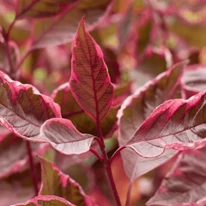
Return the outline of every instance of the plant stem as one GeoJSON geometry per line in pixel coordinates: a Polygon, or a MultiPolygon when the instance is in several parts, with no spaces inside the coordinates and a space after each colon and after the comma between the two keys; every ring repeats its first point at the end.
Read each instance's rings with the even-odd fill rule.
{"type": "Polygon", "coordinates": [[[30,142],[28,141],[26,141],[27,152],[29,157],[30,170],[32,178],[33,184],[35,195],[36,197],[38,194],[38,181],[36,172],[34,163],[31,149],[30,142]]]}
{"type": "Polygon", "coordinates": [[[94,154],[102,163],[103,161],[103,159],[101,155],[96,151],[91,148],[90,147],[90,152],[94,154]]]}
{"type": "Polygon", "coordinates": [[[114,195],[115,201],[116,199],[116,204],[117,206],[121,206],[120,198],[119,197],[116,186],[114,180],[111,168],[111,163],[109,159],[106,151],[103,137],[100,125],[100,122],[99,124],[97,120],[97,127],[100,140],[99,138],[98,142],[100,146],[100,150],[101,149],[104,161],[104,165],[106,168],[107,175],[110,182],[111,187],[114,195]]]}

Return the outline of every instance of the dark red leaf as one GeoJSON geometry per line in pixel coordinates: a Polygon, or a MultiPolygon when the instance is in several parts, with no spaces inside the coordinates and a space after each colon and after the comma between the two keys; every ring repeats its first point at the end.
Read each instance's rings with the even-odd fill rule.
{"type": "Polygon", "coordinates": [[[100,47],[96,44],[94,40],[86,30],[84,24],[84,19],[82,19],[79,25],[76,36],[73,42],[72,51],[72,71],[70,81],[70,85],[73,96],[85,112],[93,118],[96,122],[100,123],[104,118],[110,109],[112,103],[114,92],[113,86],[112,86],[108,72],[107,67],[103,59],[103,55],[100,47]]]}

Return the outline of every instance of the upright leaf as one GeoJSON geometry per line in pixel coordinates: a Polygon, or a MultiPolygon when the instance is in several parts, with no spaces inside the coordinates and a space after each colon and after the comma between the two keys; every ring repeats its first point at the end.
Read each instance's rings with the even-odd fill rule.
{"type": "Polygon", "coordinates": [[[203,149],[195,153],[180,155],[176,163],[172,169],[167,175],[163,181],[160,187],[154,196],[148,201],[147,205],[154,206],[152,205],[166,206],[164,205],[170,206],[181,205],[185,204],[190,205],[206,205],[201,203],[201,201],[204,200],[206,191],[206,167],[204,163],[206,160],[206,150],[204,147],[203,149]]]}
{"type": "Polygon", "coordinates": [[[74,3],[78,1],[79,0],[60,0],[56,1],[52,0],[18,0],[16,11],[16,17],[17,19],[26,18],[38,18],[55,16],[57,14],[65,10],[65,8],[73,6],[74,3]]]}
{"type": "Polygon", "coordinates": [[[67,154],[80,154],[88,151],[89,150],[91,145],[94,138],[94,136],[80,133],[74,126],[71,121],[65,119],[59,118],[54,118],[45,122],[41,128],[41,135],[40,135],[45,141],[45,137],[47,138],[49,143],[57,150],[62,153],[67,154]]]}
{"type": "Polygon", "coordinates": [[[150,144],[159,149],[170,148],[178,150],[197,149],[204,147],[206,144],[205,136],[206,138],[206,126],[205,128],[206,120],[206,92],[201,92],[187,100],[177,99],[167,101],[155,109],[148,117],[134,134],[128,143],[135,151],[137,143],[146,141],[150,144]]]}
{"type": "Polygon", "coordinates": [[[100,47],[96,44],[94,40],[86,30],[84,24],[84,19],[82,19],[79,25],[72,47],[72,71],[70,81],[70,85],[73,96],[85,112],[93,118],[96,122],[100,123],[104,118],[110,109],[112,103],[114,92],[113,86],[112,86],[106,65],[103,59],[103,55],[100,47]]]}
{"type": "Polygon", "coordinates": [[[12,81],[8,76],[1,72],[0,73],[0,120],[1,124],[21,137],[26,138],[33,139],[39,135],[41,125],[48,119],[55,117],[61,117],[59,106],[54,103],[52,99],[46,96],[39,93],[35,88],[30,85],[24,84],[20,84],[22,83],[16,81],[12,81]]]}
{"type": "Polygon", "coordinates": [[[52,195],[42,196],[44,195],[40,195],[24,203],[15,204],[14,206],[52,206],[50,205],[55,206],[74,206],[74,205],[62,198],[52,195]]]}
{"type": "MultiPolygon", "coordinates": [[[[119,138],[118,138],[120,145],[126,145],[133,135],[143,122],[158,105],[171,98],[180,97],[180,81],[185,63],[180,63],[169,70],[161,74],[154,79],[149,82],[144,86],[140,88],[132,95],[127,98],[123,103],[121,108],[118,113],[119,127],[119,138]]],[[[137,146],[139,155],[134,158],[135,152],[127,148],[121,152],[125,171],[128,177],[133,180],[139,176],[149,171],[162,164],[174,155],[176,152],[169,150],[160,156],[159,155],[163,152],[162,149],[154,148],[150,145],[146,143],[142,142],[137,146]],[[150,157],[151,159],[145,157],[150,157]]]]}
{"type": "Polygon", "coordinates": [[[86,195],[85,194],[79,184],[77,183],[73,180],[67,175],[63,174],[56,166],[49,162],[43,159],[40,159],[42,168],[42,183],[41,188],[39,194],[42,195],[55,195],[59,197],[61,197],[74,204],[80,206],[90,206],[95,205],[91,199],[86,195]]]}
{"type": "Polygon", "coordinates": [[[85,16],[87,25],[89,30],[92,30],[96,26],[98,22],[102,21],[111,9],[111,5],[112,1],[110,0],[92,1],[94,0],[79,0],[73,7],[65,10],[58,15],[54,16],[54,17],[42,19],[35,21],[33,28],[33,32],[32,49],[58,45],[63,44],[72,40],[75,34],[76,27],[77,27],[79,22],[83,16],[85,16]]]}

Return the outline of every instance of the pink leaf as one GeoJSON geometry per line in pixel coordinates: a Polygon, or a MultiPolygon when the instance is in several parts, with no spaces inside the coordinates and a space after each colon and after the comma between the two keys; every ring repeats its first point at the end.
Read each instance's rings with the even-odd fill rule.
{"type": "Polygon", "coordinates": [[[54,46],[66,43],[71,41],[74,37],[76,28],[79,22],[83,16],[85,16],[87,25],[89,30],[91,30],[95,28],[99,22],[101,22],[108,14],[111,10],[112,2],[111,0],[103,0],[99,1],[87,0],[80,0],[71,8],[65,10],[59,14],[53,17],[36,20],[33,27],[33,36],[32,49],[45,47],[50,46],[54,46]]]}
{"type": "Polygon", "coordinates": [[[188,98],[192,96],[193,95],[197,94],[198,92],[202,92],[206,90],[206,78],[205,80],[206,73],[206,69],[205,65],[194,65],[190,66],[187,66],[184,72],[184,74],[182,80],[183,86],[185,93],[186,97],[188,98]]]}
{"type": "MultiPolygon", "coordinates": [[[[4,178],[16,172],[21,172],[29,168],[28,160],[28,156],[26,148],[26,144],[24,140],[9,132],[4,137],[1,130],[0,143],[0,178],[4,178]],[[15,154],[14,156],[14,152],[15,150],[15,154]]],[[[48,144],[44,144],[34,143],[32,141],[31,146],[33,155],[35,156],[38,154],[43,154],[46,152],[49,145],[48,144]]]]}
{"type": "Polygon", "coordinates": [[[52,195],[48,195],[44,196],[42,195],[40,195],[24,203],[16,204],[13,206],[52,206],[50,205],[57,206],[76,206],[72,204],[64,199],[63,198],[52,195]]]}
{"type": "Polygon", "coordinates": [[[95,121],[100,123],[104,118],[110,109],[113,100],[114,90],[112,85],[110,79],[108,72],[107,67],[103,59],[103,55],[100,47],[96,44],[94,40],[86,30],[84,24],[84,19],[82,19],[79,25],[76,36],[73,42],[72,49],[72,71],[70,81],[70,85],[72,93],[74,97],[84,111],[94,119],[95,121]]]}
{"type": "Polygon", "coordinates": [[[206,92],[201,92],[187,100],[177,99],[167,101],[155,109],[147,119],[143,123],[140,127],[134,134],[128,144],[130,146],[135,150],[136,144],[147,141],[147,142],[155,147],[164,149],[165,148],[171,148],[176,150],[197,149],[204,147],[206,143],[205,139],[206,135],[205,125],[206,119],[206,92]]]}
{"type": "MultiPolygon", "coordinates": [[[[180,63],[175,66],[169,70],[161,74],[154,79],[149,82],[144,86],[140,88],[132,95],[127,98],[123,103],[121,108],[118,113],[119,127],[119,137],[118,139],[121,146],[127,144],[127,143],[135,132],[140,126],[143,122],[158,105],[162,103],[168,99],[176,97],[180,97],[180,81],[185,63],[180,63]]],[[[164,151],[160,148],[154,147],[146,142],[142,142],[135,146],[137,150],[139,155],[134,159],[135,152],[131,151],[128,147],[121,152],[125,171],[128,177],[134,179],[139,176],[151,170],[165,162],[175,154],[175,151],[167,151],[163,154],[164,151]],[[150,159],[144,157],[150,157],[150,159]],[[158,155],[162,154],[162,156],[158,155]]]]}
{"type": "Polygon", "coordinates": [[[186,205],[205,205],[203,203],[205,198],[206,188],[205,190],[206,180],[206,168],[205,164],[203,164],[206,160],[206,152],[205,148],[201,150],[190,154],[180,155],[176,163],[173,168],[168,174],[165,178],[155,195],[151,198],[147,204],[151,206],[154,205],[164,206],[165,205],[170,206],[181,205],[185,204],[186,205]]]}
{"type": "Polygon", "coordinates": [[[41,188],[39,194],[42,195],[55,195],[59,197],[62,197],[68,201],[76,205],[89,206],[93,206],[95,205],[90,197],[86,195],[79,184],[72,179],[67,175],[63,174],[56,166],[49,162],[41,158],[40,160],[42,168],[42,183],[41,188]]]}
{"type": "Polygon", "coordinates": [[[55,117],[61,117],[59,106],[52,101],[52,99],[46,96],[39,93],[35,88],[30,85],[24,84],[20,84],[22,83],[16,81],[12,81],[8,76],[1,72],[0,73],[0,120],[1,124],[9,129],[19,136],[24,138],[35,139],[39,134],[41,125],[48,119],[55,117]]]}
{"type": "Polygon", "coordinates": [[[71,121],[65,119],[59,118],[54,118],[45,122],[41,128],[41,135],[43,140],[45,136],[48,140],[48,141],[54,148],[60,152],[68,155],[69,154],[80,154],[89,151],[91,145],[93,140],[95,137],[94,136],[80,133],[74,126],[71,121]]]}

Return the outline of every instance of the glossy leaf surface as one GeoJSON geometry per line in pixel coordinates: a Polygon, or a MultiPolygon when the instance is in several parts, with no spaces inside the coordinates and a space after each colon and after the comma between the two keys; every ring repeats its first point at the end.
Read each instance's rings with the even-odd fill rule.
{"type": "Polygon", "coordinates": [[[95,2],[91,0],[80,0],[70,9],[66,10],[62,12],[58,15],[51,18],[41,19],[36,21],[33,28],[33,39],[32,48],[41,48],[49,46],[53,46],[58,45],[69,42],[74,38],[77,26],[82,17],[85,16],[88,30],[92,30],[98,22],[102,21],[109,11],[110,9],[110,5],[111,1],[107,0],[97,1],[95,2]]]}
{"type": "Polygon", "coordinates": [[[187,154],[180,155],[176,163],[172,169],[167,175],[163,181],[160,187],[156,193],[149,201],[147,204],[152,206],[155,205],[163,206],[166,205],[171,206],[187,204],[188,205],[204,205],[204,201],[206,189],[206,167],[204,163],[206,160],[206,152],[205,148],[200,150],[195,153],[187,154]]]}
{"type": "Polygon", "coordinates": [[[46,196],[40,195],[24,203],[17,204],[14,206],[52,206],[50,205],[55,206],[75,206],[64,199],[53,195],[48,195],[46,196]]]}
{"type": "Polygon", "coordinates": [[[100,47],[96,44],[94,40],[86,30],[84,23],[84,19],[82,19],[79,25],[76,36],[73,42],[72,51],[72,71],[70,81],[70,87],[73,95],[76,100],[84,111],[93,118],[96,122],[100,123],[104,118],[108,112],[112,104],[113,97],[114,93],[113,89],[108,72],[107,67],[103,59],[103,55],[100,47]]]}
{"type": "Polygon", "coordinates": [[[55,117],[61,117],[59,106],[52,101],[52,99],[44,95],[39,94],[39,93],[35,88],[30,85],[22,84],[16,81],[12,81],[8,76],[1,72],[0,73],[0,118],[1,124],[18,135],[24,138],[30,138],[28,139],[34,138],[38,136],[40,131],[40,126],[48,119],[55,117]]]}
{"type": "Polygon", "coordinates": [[[83,206],[90,206],[94,205],[92,200],[87,196],[85,194],[79,184],[73,180],[67,175],[63,174],[56,166],[49,162],[43,159],[40,159],[42,168],[42,183],[41,188],[39,194],[42,195],[55,195],[59,197],[61,197],[74,204],[74,205],[83,206]]]}
{"type": "Polygon", "coordinates": [[[91,145],[94,138],[94,136],[80,133],[74,126],[71,121],[65,119],[59,118],[54,118],[45,122],[41,128],[41,132],[40,136],[44,139],[47,138],[49,143],[57,150],[62,153],[67,154],[80,154],[88,151],[89,150],[91,145]]]}

